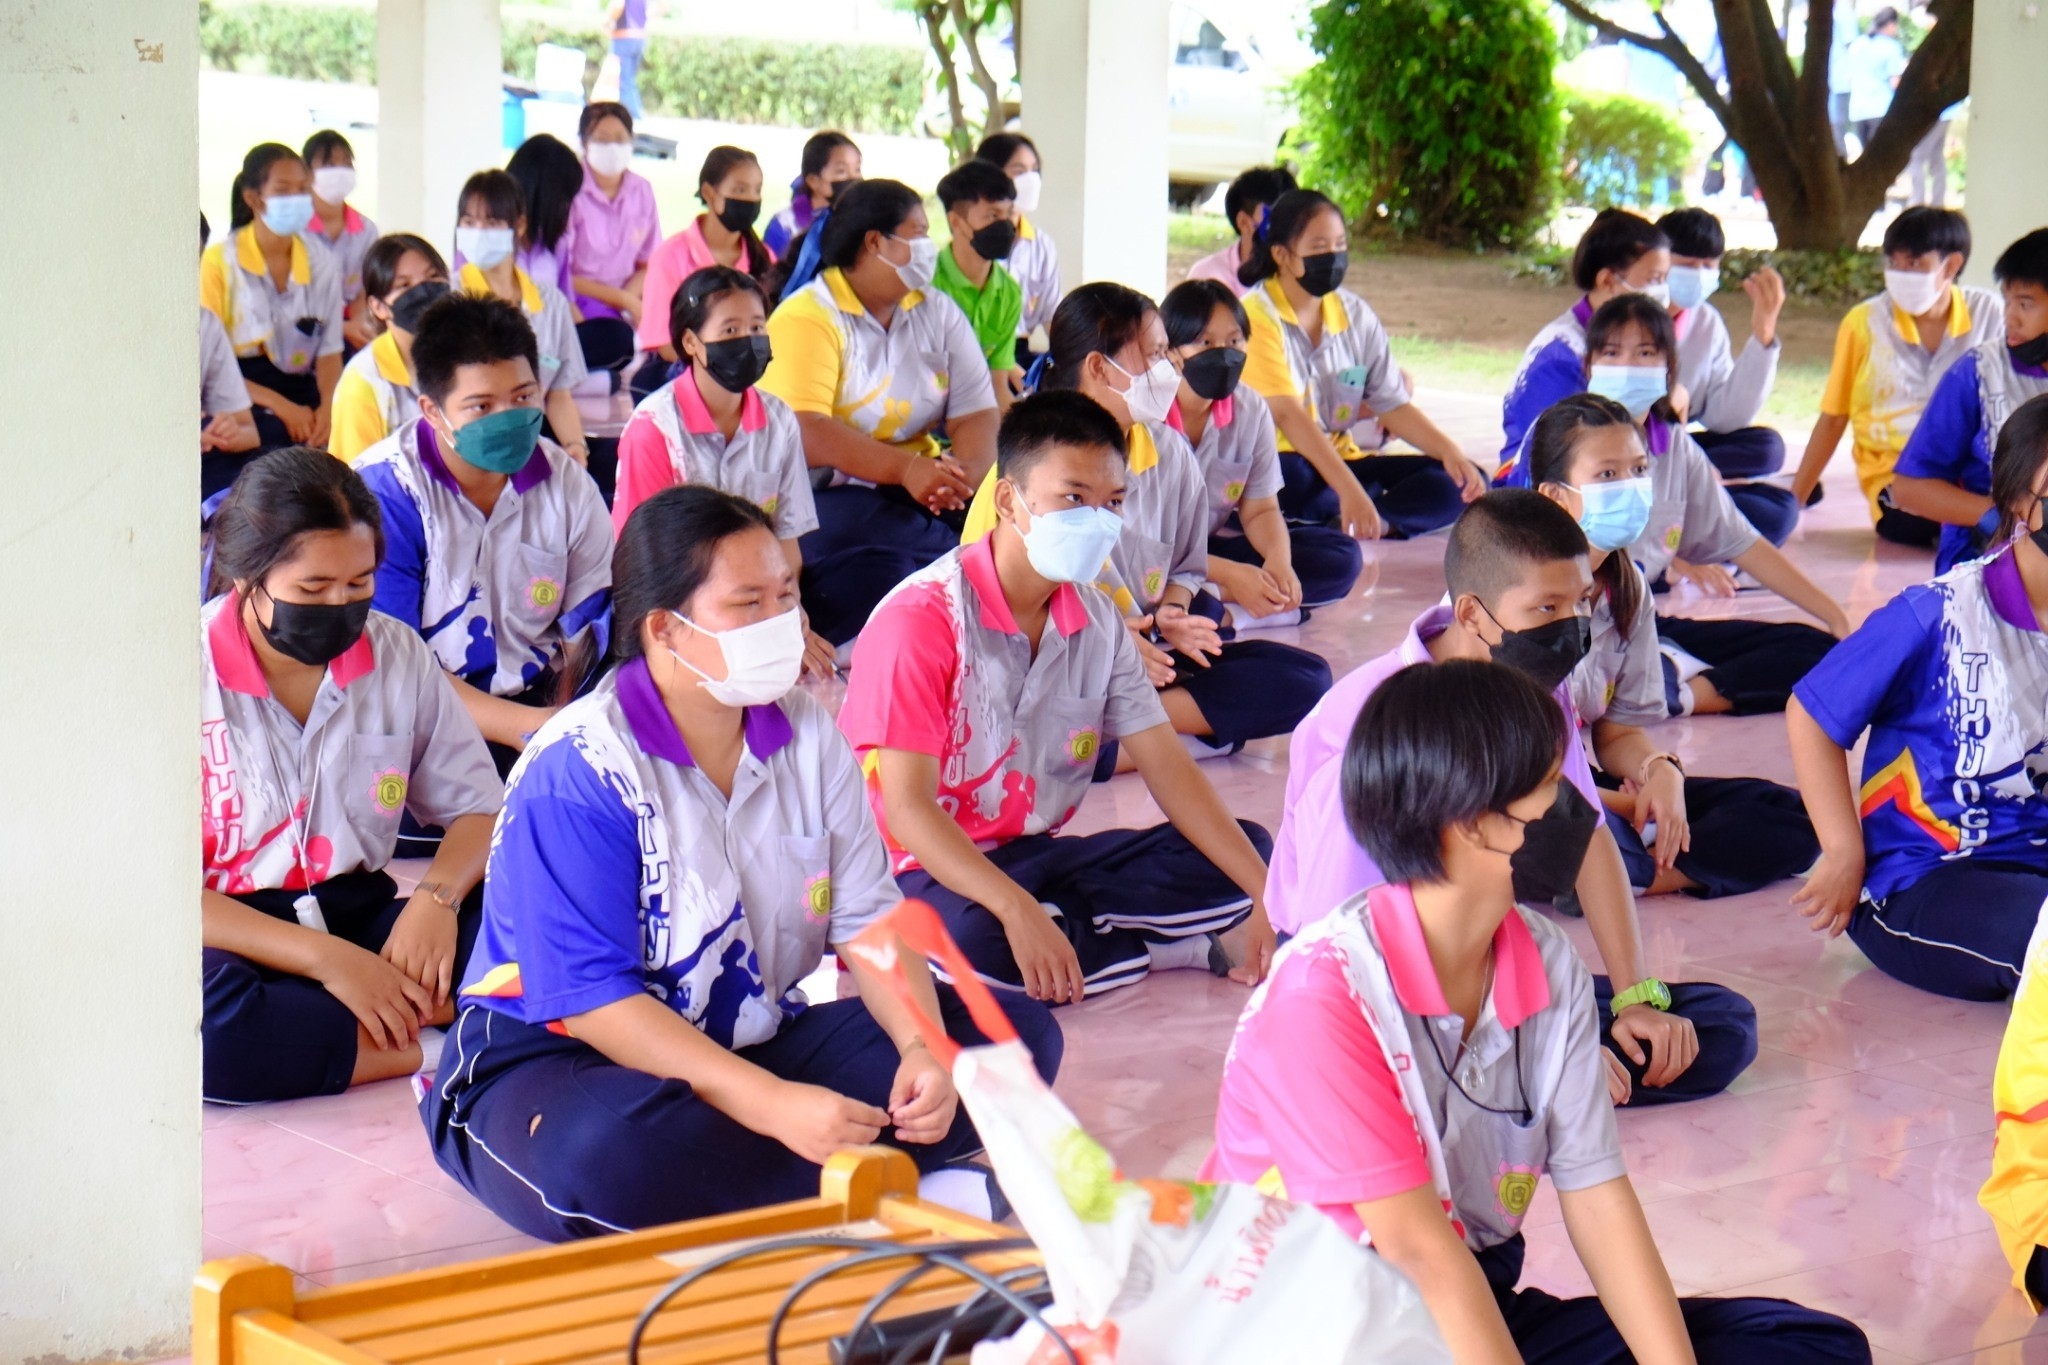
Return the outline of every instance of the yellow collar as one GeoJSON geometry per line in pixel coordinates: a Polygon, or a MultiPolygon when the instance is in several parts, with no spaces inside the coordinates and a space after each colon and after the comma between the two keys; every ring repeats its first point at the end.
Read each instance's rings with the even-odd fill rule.
{"type": "Polygon", "coordinates": [[[1155,442],[1148,428],[1141,423],[1134,423],[1127,436],[1127,456],[1129,472],[1134,476],[1144,474],[1159,464],[1159,453],[1155,442]]]}
{"type": "Polygon", "coordinates": [[[390,384],[405,388],[413,387],[413,378],[399,350],[395,333],[389,329],[374,339],[370,347],[375,365],[380,377],[390,384]]]}
{"type": "MultiPolygon", "coordinates": [[[[1972,317],[1964,291],[1952,284],[1949,290],[1950,297],[1949,316],[1946,335],[1952,338],[1967,334],[1972,326],[1972,317]]],[[[1891,304],[1896,328],[1901,336],[1910,341],[1918,341],[1917,319],[1904,311],[1895,301],[1891,304]]]]}
{"type": "MultiPolygon", "coordinates": [[[[843,312],[858,316],[867,315],[867,311],[845,276],[843,270],[837,267],[827,267],[821,273],[836,307],[843,312]]],[[[907,312],[921,304],[925,296],[922,291],[913,290],[906,294],[896,305],[899,311],[907,312]]]]}
{"type": "MultiPolygon", "coordinates": [[[[1333,290],[1319,300],[1324,333],[1339,333],[1348,329],[1349,317],[1337,292],[1333,290]]],[[[1270,277],[1261,284],[1280,319],[1285,323],[1299,327],[1298,315],[1276,277],[1270,277]]]]}
{"type": "MultiPolygon", "coordinates": [[[[254,275],[268,276],[268,265],[261,247],[257,242],[253,222],[235,233],[237,260],[242,269],[254,275]]],[[[296,236],[291,239],[290,279],[295,284],[303,286],[309,284],[311,279],[310,260],[303,240],[296,236]]]]}
{"type": "MultiPolygon", "coordinates": [[[[482,270],[473,262],[466,262],[460,272],[458,286],[465,292],[476,297],[490,297],[493,291],[482,270]]],[[[521,294],[522,306],[527,313],[537,315],[543,311],[544,303],[537,286],[524,270],[514,265],[515,278],[521,294]]]]}
{"type": "Polygon", "coordinates": [[[1020,240],[1034,240],[1038,234],[1036,229],[1029,219],[1022,214],[1018,214],[1016,220],[1017,233],[1020,240]]]}

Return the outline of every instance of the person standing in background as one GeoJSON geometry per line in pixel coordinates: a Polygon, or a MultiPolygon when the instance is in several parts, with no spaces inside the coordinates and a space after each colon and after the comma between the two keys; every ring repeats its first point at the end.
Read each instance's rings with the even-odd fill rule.
{"type": "Polygon", "coordinates": [[[1837,154],[1846,158],[1846,137],[1849,127],[1850,65],[1848,59],[1849,50],[1858,37],[1859,28],[1854,0],[1834,0],[1829,61],[1829,120],[1837,154]]]}
{"type": "Polygon", "coordinates": [[[1908,58],[1899,36],[1898,12],[1889,5],[1876,13],[1870,31],[1852,44],[1848,53],[1848,117],[1859,144],[1859,157],[1869,145],[1890,106],[1908,58]]]}
{"type": "Polygon", "coordinates": [[[645,48],[648,0],[611,0],[607,10],[611,53],[618,58],[620,70],[620,101],[637,121],[643,114],[643,107],[637,86],[638,74],[645,48]]]}

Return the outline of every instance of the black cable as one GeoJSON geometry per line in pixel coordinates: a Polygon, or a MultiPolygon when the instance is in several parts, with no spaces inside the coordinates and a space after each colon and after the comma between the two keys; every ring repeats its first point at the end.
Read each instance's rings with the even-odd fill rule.
{"type": "MultiPolygon", "coordinates": [[[[926,1356],[926,1365],[940,1365],[948,1354],[954,1331],[992,1295],[985,1289],[957,1307],[949,1320],[935,1324],[904,1344],[888,1365],[915,1365],[919,1351],[930,1341],[930,1349],[926,1356]]],[[[1041,1283],[1024,1293],[1033,1293],[1044,1288],[1044,1268],[1034,1265],[1021,1267],[996,1277],[1008,1287],[1018,1288],[1014,1281],[1035,1277],[1041,1283]]],[[[1006,1316],[995,1321],[985,1335],[992,1338],[1000,1333],[1014,1332],[1023,1319],[1014,1316],[1015,1310],[1011,1308],[1006,1316]]]]}

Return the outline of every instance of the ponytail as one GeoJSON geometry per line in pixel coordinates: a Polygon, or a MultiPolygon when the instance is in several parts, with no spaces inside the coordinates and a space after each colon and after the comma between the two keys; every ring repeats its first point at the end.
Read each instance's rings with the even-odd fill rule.
{"type": "Polygon", "coordinates": [[[243,197],[245,190],[260,191],[273,164],[283,159],[304,160],[294,150],[280,143],[268,142],[257,145],[247,153],[232,188],[229,227],[237,230],[251,224],[256,216],[243,197]]]}

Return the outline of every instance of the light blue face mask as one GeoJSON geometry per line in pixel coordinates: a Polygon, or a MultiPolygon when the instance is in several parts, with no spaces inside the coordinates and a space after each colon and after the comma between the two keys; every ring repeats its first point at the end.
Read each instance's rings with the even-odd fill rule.
{"type": "Polygon", "coordinates": [[[1095,580],[1121,537],[1123,517],[1111,509],[1085,506],[1032,515],[1029,530],[1020,532],[1032,567],[1045,578],[1056,583],[1081,583],[1095,580]]]}
{"type": "Polygon", "coordinates": [[[297,236],[310,224],[314,211],[313,197],[309,194],[268,196],[264,203],[263,220],[267,230],[281,237],[297,236]]]}
{"type": "Polygon", "coordinates": [[[1633,544],[1643,533],[1648,524],[1652,503],[1651,479],[1646,475],[1610,482],[1576,486],[1583,505],[1579,523],[1590,544],[1603,551],[1618,552],[1633,544]]]}
{"type": "Polygon", "coordinates": [[[1667,280],[1670,302],[1681,309],[1690,309],[1698,306],[1718,289],[1720,274],[1718,266],[1673,266],[1667,280]]]}
{"type": "Polygon", "coordinates": [[[1668,378],[1665,368],[1596,363],[1592,366],[1587,385],[1588,391],[1613,400],[1626,408],[1632,419],[1640,422],[1654,404],[1668,393],[1668,378]]]}

